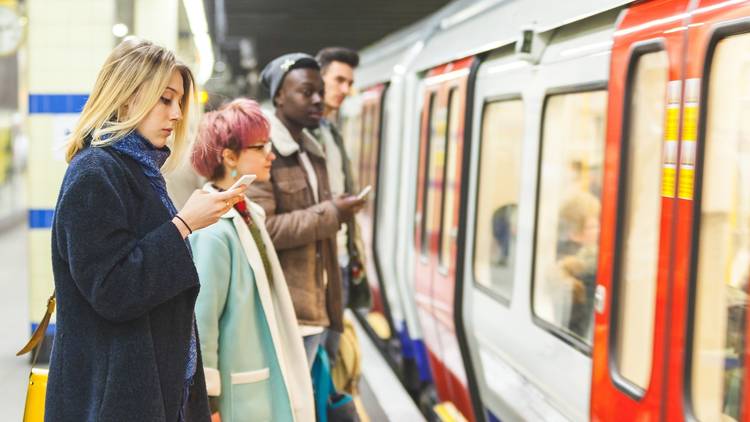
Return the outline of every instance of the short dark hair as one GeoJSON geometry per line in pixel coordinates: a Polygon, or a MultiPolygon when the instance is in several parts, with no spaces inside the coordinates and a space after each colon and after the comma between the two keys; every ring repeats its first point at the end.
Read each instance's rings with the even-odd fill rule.
{"type": "Polygon", "coordinates": [[[322,49],[317,53],[316,58],[320,65],[321,69],[321,73],[324,73],[330,63],[336,61],[344,63],[355,69],[359,63],[359,56],[356,51],[345,47],[327,47],[322,49]]]}

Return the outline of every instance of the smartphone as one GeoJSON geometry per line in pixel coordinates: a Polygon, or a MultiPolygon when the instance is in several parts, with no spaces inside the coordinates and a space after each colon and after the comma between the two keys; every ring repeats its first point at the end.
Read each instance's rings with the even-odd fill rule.
{"type": "Polygon", "coordinates": [[[369,185],[364,188],[363,188],[361,192],[357,194],[356,198],[359,200],[361,200],[365,198],[371,191],[372,189],[372,185],[369,185]]]}
{"type": "Polygon", "coordinates": [[[246,190],[254,180],[258,177],[254,174],[250,174],[248,175],[244,175],[239,178],[229,189],[230,191],[241,186],[239,185],[244,185],[246,190]]]}

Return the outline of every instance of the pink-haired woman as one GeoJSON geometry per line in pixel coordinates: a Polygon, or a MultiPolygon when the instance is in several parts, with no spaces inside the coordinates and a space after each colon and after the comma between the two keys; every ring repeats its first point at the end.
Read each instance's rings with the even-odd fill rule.
{"type": "MultiPolygon", "coordinates": [[[[196,316],[201,338],[201,350],[204,363],[208,395],[212,398],[212,407],[219,411],[223,421],[311,421],[315,419],[311,382],[307,362],[292,303],[278,259],[265,226],[263,209],[249,200],[238,203],[215,224],[193,234],[190,239],[196,267],[201,281],[201,289],[196,305],[196,316]]],[[[256,102],[239,98],[215,112],[207,113],[202,120],[191,158],[193,167],[210,181],[203,188],[209,192],[228,190],[242,175],[253,174],[257,176],[256,182],[269,181],[271,163],[275,158],[269,139],[270,126],[256,102]]]]}

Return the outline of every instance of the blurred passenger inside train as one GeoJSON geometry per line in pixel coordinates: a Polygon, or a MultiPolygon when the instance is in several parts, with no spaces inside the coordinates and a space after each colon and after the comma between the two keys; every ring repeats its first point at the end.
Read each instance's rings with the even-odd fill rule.
{"type": "Polygon", "coordinates": [[[493,268],[498,267],[506,267],[514,265],[515,248],[517,217],[517,204],[507,204],[498,208],[493,212],[492,219],[492,227],[493,241],[490,246],[491,250],[490,257],[490,263],[493,268]]]}
{"type": "MultiPolygon", "coordinates": [[[[337,121],[339,108],[352,89],[354,78],[354,69],[359,65],[359,55],[353,50],[341,47],[327,47],[318,52],[316,58],[320,66],[325,89],[323,117],[318,128],[311,131],[322,147],[325,154],[331,192],[332,196],[336,197],[349,193],[355,193],[359,191],[352,174],[351,161],[346,150],[343,138],[335,123],[337,121]]],[[[355,290],[355,306],[361,306],[363,302],[367,304],[369,297],[369,287],[365,279],[364,263],[365,255],[359,227],[355,219],[351,219],[341,227],[336,236],[338,255],[338,262],[341,269],[343,302],[345,308],[349,306],[350,283],[354,282],[358,286],[365,288],[355,290]]],[[[340,334],[331,331],[326,338],[326,349],[333,364],[339,347],[340,334]]]]}
{"type": "MultiPolygon", "coordinates": [[[[204,362],[207,390],[213,411],[218,411],[223,421],[271,420],[276,421],[307,421],[315,418],[310,374],[292,303],[283,271],[266,228],[263,208],[246,198],[224,214],[219,222],[192,235],[190,239],[201,285],[196,307],[196,316],[201,338],[201,350],[204,362]]],[[[270,126],[256,101],[239,99],[203,116],[191,156],[191,162],[196,171],[210,181],[202,188],[209,193],[226,191],[244,175],[256,175],[255,182],[269,182],[271,164],[275,158],[269,139],[270,126]]]]}
{"type": "Polygon", "coordinates": [[[562,325],[567,327],[570,332],[582,339],[590,339],[593,314],[593,301],[597,267],[600,211],[601,207],[599,199],[588,191],[575,191],[566,198],[560,209],[559,216],[557,254],[557,271],[553,273],[557,280],[552,283],[554,289],[562,291],[555,297],[564,298],[556,303],[556,312],[562,325]]]}
{"type": "Polygon", "coordinates": [[[57,421],[126,420],[208,421],[210,417],[194,313],[200,284],[187,239],[191,232],[213,224],[243,196],[244,188],[218,193],[194,192],[178,213],[167,194],[161,168],[174,164],[183,148],[194,87],[192,72],[176,60],[174,53],[149,42],[130,38],[119,44],[105,61],[67,146],[68,166],[58,198],[52,230],[52,259],[57,299],[57,330],[52,350],[46,400],[45,419],[57,421]]]}
{"type": "Polygon", "coordinates": [[[310,367],[319,345],[324,343],[327,330],[341,332],[343,328],[343,317],[341,277],[337,256],[336,235],[342,223],[349,222],[364,203],[353,196],[332,197],[324,152],[318,142],[304,130],[317,127],[322,116],[324,88],[318,63],[312,56],[301,53],[292,53],[274,59],[262,71],[261,78],[263,85],[269,90],[275,109],[268,117],[271,125],[270,137],[277,159],[272,163],[270,181],[252,183],[248,195],[265,210],[267,228],[277,252],[292,298],[310,367]]]}

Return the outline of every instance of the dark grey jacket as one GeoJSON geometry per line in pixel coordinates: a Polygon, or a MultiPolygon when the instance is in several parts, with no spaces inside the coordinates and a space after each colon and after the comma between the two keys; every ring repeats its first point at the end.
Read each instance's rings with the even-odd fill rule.
{"type": "MultiPolygon", "coordinates": [[[[52,259],[57,298],[57,329],[52,351],[47,391],[45,421],[177,421],[184,388],[188,347],[195,302],[199,288],[198,276],[186,245],[163,205],[136,162],[107,148],[88,148],[76,154],[66,173],[58,200],[52,231],[52,259]]],[[[200,354],[186,414],[186,421],[206,421],[210,419],[200,354]]]]}
{"type": "MultiPolygon", "coordinates": [[[[351,162],[345,147],[343,138],[335,124],[323,118],[320,125],[326,125],[330,128],[334,141],[338,147],[342,158],[344,177],[344,188],[346,193],[356,194],[359,190],[355,183],[351,167],[351,162]]],[[[350,258],[351,262],[358,261],[358,265],[363,268],[365,267],[365,259],[364,248],[360,233],[360,228],[355,219],[352,219],[345,223],[347,226],[347,252],[350,258]]]]}

